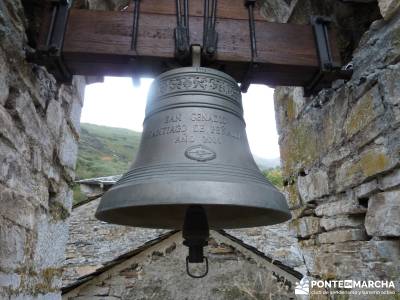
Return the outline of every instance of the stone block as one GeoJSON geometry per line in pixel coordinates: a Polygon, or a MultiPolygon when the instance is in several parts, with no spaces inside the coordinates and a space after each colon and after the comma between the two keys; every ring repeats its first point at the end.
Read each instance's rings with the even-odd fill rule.
{"type": "MultiPolygon", "coordinates": [[[[381,69],[381,70],[385,69],[389,65],[398,63],[398,60],[400,53],[398,34],[399,22],[400,24],[400,19],[397,15],[392,18],[390,22],[385,22],[382,20],[378,20],[372,23],[369,30],[364,35],[360,42],[358,47],[354,54],[353,59],[354,66],[357,66],[354,71],[353,80],[358,78],[365,77],[381,69]]],[[[386,2],[397,2],[397,0],[387,0],[386,2]]]]}
{"type": "Polygon", "coordinates": [[[304,202],[309,202],[316,199],[329,194],[329,181],[328,174],[322,170],[317,170],[319,171],[312,172],[306,176],[299,176],[297,182],[298,187],[301,198],[304,202]]]}
{"type": "Polygon", "coordinates": [[[295,209],[291,209],[290,211],[292,216],[292,219],[297,219],[301,217],[302,216],[304,216],[304,213],[306,210],[307,209],[306,206],[303,206],[295,209]]]}
{"type": "Polygon", "coordinates": [[[400,2],[397,0],[378,0],[378,4],[382,15],[385,20],[389,20],[396,12],[400,7],[400,2]]]}
{"type": "Polygon", "coordinates": [[[27,239],[26,231],[23,228],[13,224],[5,219],[0,217],[0,269],[4,272],[10,273],[14,272],[17,268],[22,266],[24,262],[25,258],[25,250],[27,239]]]}
{"type": "Polygon", "coordinates": [[[314,116],[310,119],[319,123],[316,127],[315,134],[319,137],[318,146],[322,153],[329,152],[332,150],[332,146],[338,144],[342,144],[344,136],[343,132],[345,123],[348,116],[349,106],[349,101],[353,96],[349,89],[342,87],[330,96],[325,96],[319,101],[328,101],[324,99],[329,98],[328,103],[324,103],[322,109],[316,109],[315,114],[319,115],[319,120],[314,116]]]}
{"type": "MultiPolygon", "coordinates": [[[[85,89],[87,82],[87,80],[88,76],[80,76],[74,75],[73,78],[72,82],[74,89],[73,93],[74,91],[75,100],[79,102],[81,107],[83,106],[84,102],[85,89]]],[[[104,77],[101,76],[97,77],[101,79],[101,80],[95,82],[104,82],[104,77]]]]}
{"type": "Polygon", "coordinates": [[[96,296],[77,296],[79,297],[75,297],[71,300],[120,300],[121,298],[122,297],[108,296],[100,296],[102,297],[96,296]]]}
{"type": "Polygon", "coordinates": [[[31,146],[31,160],[30,158],[31,163],[31,167],[34,172],[40,172],[42,169],[42,161],[43,157],[42,152],[40,147],[36,146],[31,146]]]}
{"type": "Polygon", "coordinates": [[[342,200],[334,202],[325,203],[318,206],[315,210],[316,215],[319,216],[323,216],[330,217],[340,215],[362,214],[366,212],[366,208],[362,206],[356,202],[351,199],[347,199],[349,200],[342,200]]]}
{"type": "Polygon", "coordinates": [[[14,148],[13,148],[8,145],[1,142],[0,143],[0,182],[2,183],[6,183],[10,181],[12,176],[12,171],[15,167],[17,163],[16,164],[17,156],[15,152],[14,153],[14,148]]]}
{"type": "Polygon", "coordinates": [[[390,191],[377,194],[371,197],[368,203],[368,210],[366,216],[365,223],[365,227],[369,235],[376,236],[400,236],[400,189],[395,191],[390,191]]]}
{"type": "Polygon", "coordinates": [[[0,71],[1,69],[0,76],[0,106],[3,106],[5,103],[9,95],[9,91],[8,80],[8,68],[4,57],[2,53],[0,53],[0,71]]]}
{"type": "Polygon", "coordinates": [[[339,192],[356,185],[371,177],[389,170],[395,166],[398,163],[399,159],[395,149],[381,145],[376,145],[376,146],[368,148],[362,152],[359,156],[351,160],[344,162],[336,171],[336,180],[337,189],[339,192]]]}
{"type": "Polygon", "coordinates": [[[369,182],[365,183],[364,183],[354,189],[355,194],[356,198],[360,199],[363,198],[368,198],[370,195],[379,191],[379,185],[377,180],[376,179],[369,182]]]}
{"type": "Polygon", "coordinates": [[[60,182],[61,176],[59,168],[55,165],[54,165],[53,161],[44,160],[43,162],[42,171],[45,176],[49,181],[51,188],[52,191],[57,191],[58,189],[58,183],[60,182]]]}
{"type": "Polygon", "coordinates": [[[289,209],[295,209],[300,207],[301,206],[301,202],[297,189],[297,185],[295,184],[290,184],[284,187],[284,193],[286,197],[287,202],[289,207],[289,209]]]}
{"type": "Polygon", "coordinates": [[[10,296],[10,300],[61,300],[61,293],[57,293],[53,292],[55,293],[40,294],[34,293],[33,295],[29,294],[25,294],[13,295],[10,296]]]}
{"type": "Polygon", "coordinates": [[[72,90],[70,86],[68,85],[62,85],[58,91],[58,95],[57,99],[62,103],[62,107],[69,107],[69,106],[73,100],[72,90]]]}
{"type": "Polygon", "coordinates": [[[304,265],[300,251],[298,247],[297,240],[296,238],[290,235],[288,226],[289,222],[279,224],[270,226],[251,228],[231,230],[226,230],[229,234],[256,248],[272,259],[279,261],[290,267],[300,267],[304,265]]]}
{"type": "Polygon", "coordinates": [[[312,273],[310,274],[314,274],[319,271],[317,271],[317,267],[315,264],[315,258],[320,255],[318,247],[313,245],[309,246],[301,246],[301,244],[300,243],[301,248],[301,252],[305,262],[308,272],[312,273]]]}
{"type": "Polygon", "coordinates": [[[21,281],[21,276],[17,274],[10,273],[4,273],[0,271],[0,289],[3,288],[8,288],[16,290],[20,285],[21,281]]]}
{"type": "Polygon", "coordinates": [[[318,233],[321,231],[320,224],[320,219],[315,217],[303,217],[303,218],[292,220],[289,224],[289,229],[294,235],[298,237],[305,238],[309,237],[314,234],[318,233]]]}
{"type": "Polygon", "coordinates": [[[384,190],[399,186],[400,184],[400,169],[396,169],[396,170],[380,179],[380,188],[384,190]]]}
{"type": "Polygon", "coordinates": [[[361,258],[362,256],[363,261],[370,262],[389,262],[398,263],[400,267],[400,240],[371,240],[367,243],[363,243],[360,252],[361,258]]]}
{"type": "Polygon", "coordinates": [[[64,258],[64,254],[65,246],[67,242],[68,238],[68,226],[66,222],[62,221],[56,222],[50,221],[48,216],[42,215],[37,221],[37,240],[34,251],[34,260],[35,266],[38,270],[42,270],[48,268],[55,268],[60,267],[63,262],[64,258]]]}
{"type": "Polygon", "coordinates": [[[282,135],[280,141],[281,159],[283,163],[282,168],[284,176],[290,176],[296,174],[301,167],[306,169],[318,160],[321,151],[320,145],[326,143],[321,141],[321,138],[317,132],[317,130],[314,125],[310,120],[305,120],[301,122],[294,121],[296,124],[289,128],[289,131],[282,135]]]}
{"type": "Polygon", "coordinates": [[[286,23],[289,19],[295,6],[296,6],[298,0],[291,1],[279,0],[270,0],[266,1],[261,1],[262,5],[260,10],[262,15],[267,21],[271,22],[286,23]]]}
{"type": "Polygon", "coordinates": [[[323,244],[334,243],[339,243],[349,241],[367,240],[367,236],[364,229],[340,229],[340,230],[332,231],[319,234],[317,239],[319,243],[323,244]]]}
{"type": "Polygon", "coordinates": [[[307,265],[312,274],[321,276],[325,279],[330,278],[342,279],[355,278],[359,280],[399,280],[399,274],[400,241],[377,241],[372,240],[368,241],[350,241],[326,244],[322,244],[318,247],[314,247],[313,252],[309,252],[309,248],[305,248],[307,254],[305,257],[307,265]]]}
{"type": "Polygon", "coordinates": [[[28,229],[33,229],[35,222],[35,206],[33,205],[35,199],[26,195],[19,193],[7,188],[0,184],[0,208],[1,206],[0,215],[4,218],[9,220],[19,225],[28,229]]]}
{"type": "MultiPolygon", "coordinates": [[[[319,253],[314,259],[314,269],[311,275],[318,276],[324,280],[329,280],[341,278],[360,278],[359,270],[367,271],[364,265],[360,259],[355,258],[352,252],[357,250],[353,249],[350,253],[341,253],[339,249],[337,252],[319,253]]],[[[337,245],[343,245],[342,243],[337,245]]]]}
{"type": "Polygon", "coordinates": [[[59,217],[55,219],[58,219],[63,220],[68,217],[71,211],[73,198],[73,193],[69,185],[63,181],[59,183],[57,187],[58,189],[52,197],[50,197],[49,204],[52,208],[50,209],[57,210],[59,211],[57,212],[51,210],[50,212],[53,213],[53,212],[59,217]]]}
{"type": "Polygon", "coordinates": [[[5,138],[8,142],[10,144],[14,147],[16,151],[23,154],[28,152],[28,148],[24,140],[22,135],[16,126],[11,116],[3,106],[0,106],[0,137],[5,138]]]}
{"type": "Polygon", "coordinates": [[[54,141],[52,140],[50,132],[36,110],[36,109],[31,98],[27,92],[23,93],[20,93],[14,100],[12,112],[18,117],[20,122],[23,127],[25,134],[29,136],[36,144],[40,145],[43,150],[46,157],[51,158],[53,154],[54,145],[54,141]]]}
{"type": "Polygon", "coordinates": [[[365,93],[357,102],[351,109],[345,123],[344,128],[347,137],[350,138],[357,133],[365,129],[367,125],[380,116],[384,113],[384,108],[379,92],[379,87],[380,86],[376,85],[365,93]]]}
{"type": "MultiPolygon", "coordinates": [[[[281,134],[288,125],[289,118],[293,115],[290,113],[289,104],[293,96],[293,88],[289,87],[277,87],[274,91],[274,97],[275,115],[278,133],[281,134]]],[[[291,120],[295,119],[292,116],[291,120]]]]}
{"type": "Polygon", "coordinates": [[[346,146],[341,147],[338,149],[336,149],[326,154],[322,159],[322,163],[327,167],[331,166],[335,162],[343,160],[346,156],[349,156],[351,152],[351,148],[350,147],[345,145],[346,146]]]}
{"type": "Polygon", "coordinates": [[[394,106],[400,104],[400,84],[399,80],[395,80],[395,78],[400,78],[400,63],[395,65],[388,67],[382,74],[379,78],[381,89],[383,93],[384,101],[389,104],[394,106]]]}
{"type": "Polygon", "coordinates": [[[125,6],[129,4],[129,1],[125,0],[116,0],[106,1],[92,0],[88,0],[87,3],[89,9],[96,10],[119,10],[123,8],[125,6]]]}
{"type": "Polygon", "coordinates": [[[80,131],[80,120],[81,116],[82,106],[81,102],[77,99],[74,99],[71,104],[70,106],[69,117],[69,123],[71,127],[77,136],[79,135],[80,131]]]}
{"type": "Polygon", "coordinates": [[[83,290],[83,291],[79,293],[79,296],[100,296],[105,297],[103,296],[108,296],[110,292],[110,287],[108,286],[94,286],[87,290],[83,290]]]}
{"type": "Polygon", "coordinates": [[[60,135],[61,123],[62,125],[63,111],[60,102],[55,100],[53,100],[49,102],[46,113],[46,118],[47,124],[50,130],[54,137],[58,139],[60,135]]]}
{"type": "MultiPolygon", "coordinates": [[[[283,163],[282,168],[285,176],[290,176],[297,175],[298,170],[302,169],[311,169],[327,153],[332,151],[333,145],[341,142],[343,138],[343,124],[345,120],[347,112],[349,92],[346,89],[342,88],[326,103],[321,107],[308,106],[303,110],[302,115],[289,124],[283,123],[284,129],[280,134],[280,139],[281,159],[283,163]]],[[[282,115],[286,111],[277,103],[279,110],[283,110],[282,115]]],[[[275,102],[281,101],[275,97],[275,102]]],[[[276,113],[279,117],[280,112],[276,113]]]]}
{"type": "Polygon", "coordinates": [[[34,84],[31,89],[33,95],[32,99],[41,106],[43,111],[50,101],[54,101],[57,97],[57,83],[54,77],[47,72],[46,68],[39,66],[35,66],[34,73],[36,77],[33,82],[27,82],[27,85],[34,84]]]}
{"type": "Polygon", "coordinates": [[[338,215],[340,216],[332,217],[326,217],[322,218],[320,222],[320,226],[327,231],[330,231],[334,229],[343,228],[362,228],[363,226],[364,220],[364,216],[354,215],[349,215],[351,216],[345,215],[338,215]]]}
{"type": "Polygon", "coordinates": [[[78,144],[75,137],[72,133],[70,128],[69,127],[65,121],[64,123],[62,133],[62,137],[61,142],[59,148],[59,158],[62,165],[73,170],[75,167],[78,151],[78,144]]]}

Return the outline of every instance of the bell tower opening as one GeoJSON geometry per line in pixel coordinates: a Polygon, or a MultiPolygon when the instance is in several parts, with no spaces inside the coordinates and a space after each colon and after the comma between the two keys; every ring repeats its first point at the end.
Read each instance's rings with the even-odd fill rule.
{"type": "MultiPolygon", "coordinates": [[[[143,129],[143,122],[145,115],[145,110],[147,95],[153,79],[149,78],[143,78],[135,82],[130,77],[105,77],[104,81],[87,85],[85,91],[84,105],[82,111],[81,122],[84,129],[89,124],[108,127],[129,129],[141,133],[143,129]]],[[[242,99],[247,136],[251,152],[259,168],[268,174],[275,169],[279,169],[280,163],[279,153],[278,134],[276,128],[275,114],[273,97],[274,89],[265,85],[251,84],[247,92],[242,94],[242,99]]],[[[116,169],[114,173],[104,173],[101,168],[95,168],[94,164],[89,166],[89,172],[79,172],[83,162],[78,160],[78,167],[77,179],[83,179],[86,177],[96,177],[113,175],[124,172],[128,167],[128,162],[124,169],[116,169]]],[[[106,164],[110,163],[110,160],[106,158],[102,163],[106,164]]],[[[173,122],[174,116],[169,120],[173,122]]],[[[86,138],[84,130],[83,138],[86,138]]],[[[130,160],[134,157],[132,153],[130,160]]],[[[92,150],[96,153],[96,148],[92,150]]]]}
{"type": "MultiPolygon", "coordinates": [[[[245,94],[241,93],[236,80],[218,70],[196,67],[187,67],[173,70],[162,74],[153,81],[146,79],[141,80],[142,84],[134,86],[132,80],[107,78],[104,83],[86,87],[86,105],[82,115],[83,125],[86,120],[103,125],[124,126],[141,130],[140,144],[136,153],[132,153],[133,163],[127,163],[122,176],[111,189],[104,194],[95,216],[106,222],[137,227],[183,230],[184,243],[189,249],[187,260],[187,273],[194,278],[201,278],[208,273],[208,261],[202,250],[207,244],[210,229],[242,228],[275,224],[288,220],[290,216],[284,196],[272,185],[261,171],[268,162],[280,160],[274,114],[272,90],[262,85],[252,85],[245,94]],[[205,263],[206,268],[202,275],[193,275],[190,264],[205,263]],[[137,119],[144,120],[142,128],[137,119]]],[[[95,174],[100,176],[117,174],[95,174]]],[[[118,155],[114,154],[115,159],[119,160],[118,155]]]]}

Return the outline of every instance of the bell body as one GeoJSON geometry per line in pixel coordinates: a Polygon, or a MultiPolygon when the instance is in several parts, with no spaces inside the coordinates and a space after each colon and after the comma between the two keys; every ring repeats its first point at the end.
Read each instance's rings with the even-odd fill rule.
{"type": "Polygon", "coordinates": [[[240,90],[234,79],[218,70],[196,67],[187,67],[166,72],[155,79],[150,90],[140,147],[135,161],[129,171],[103,196],[95,217],[107,222],[138,227],[181,229],[187,208],[194,205],[203,207],[206,212],[210,229],[254,227],[279,223],[291,218],[284,196],[271,184],[266,180],[257,167],[250,152],[245,130],[240,90]]]}

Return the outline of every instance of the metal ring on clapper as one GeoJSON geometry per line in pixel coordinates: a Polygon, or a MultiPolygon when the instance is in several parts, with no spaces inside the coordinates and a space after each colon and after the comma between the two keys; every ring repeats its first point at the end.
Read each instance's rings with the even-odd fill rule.
{"type": "Polygon", "coordinates": [[[195,275],[190,272],[189,263],[189,258],[187,255],[186,260],[186,269],[187,273],[190,277],[198,279],[201,278],[205,277],[208,273],[209,268],[208,267],[208,261],[207,257],[203,257],[203,258],[205,261],[205,272],[203,274],[199,275],[195,275]]]}

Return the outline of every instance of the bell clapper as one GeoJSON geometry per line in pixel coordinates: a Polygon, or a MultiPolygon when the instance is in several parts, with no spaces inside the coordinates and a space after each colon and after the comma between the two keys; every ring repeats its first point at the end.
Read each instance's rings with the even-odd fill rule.
{"type": "Polygon", "coordinates": [[[200,206],[189,206],[186,211],[186,213],[183,228],[183,236],[184,240],[183,244],[189,248],[189,254],[186,258],[186,270],[188,275],[193,278],[202,278],[206,276],[208,272],[208,261],[207,257],[204,257],[203,248],[208,245],[209,231],[207,216],[204,209],[200,206]],[[190,272],[189,263],[201,263],[205,262],[205,270],[203,274],[199,275],[195,275],[190,272]]]}

